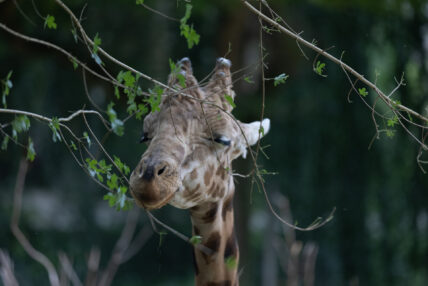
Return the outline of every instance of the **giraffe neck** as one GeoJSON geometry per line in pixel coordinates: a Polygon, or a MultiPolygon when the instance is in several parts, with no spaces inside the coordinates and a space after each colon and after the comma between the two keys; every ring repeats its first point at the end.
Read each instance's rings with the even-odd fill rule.
{"type": "Polygon", "coordinates": [[[233,204],[233,192],[230,196],[218,202],[200,205],[191,209],[191,216],[193,228],[193,235],[198,235],[202,237],[202,244],[213,251],[210,255],[204,253],[200,250],[194,247],[194,257],[196,278],[195,276],[196,286],[239,286],[237,275],[239,257],[239,251],[234,229],[233,204]]]}

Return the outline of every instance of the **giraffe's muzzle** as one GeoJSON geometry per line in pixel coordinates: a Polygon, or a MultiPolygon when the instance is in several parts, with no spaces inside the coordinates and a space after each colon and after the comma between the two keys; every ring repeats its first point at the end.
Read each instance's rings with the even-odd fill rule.
{"type": "Polygon", "coordinates": [[[169,202],[174,194],[178,186],[178,177],[174,167],[166,162],[159,161],[147,163],[142,159],[139,164],[131,174],[130,185],[131,194],[139,205],[149,210],[159,208],[163,206],[169,202]]]}

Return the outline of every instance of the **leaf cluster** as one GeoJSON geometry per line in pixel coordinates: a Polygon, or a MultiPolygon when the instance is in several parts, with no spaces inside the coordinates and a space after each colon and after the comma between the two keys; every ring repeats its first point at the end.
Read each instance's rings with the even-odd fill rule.
{"type": "MultiPolygon", "coordinates": [[[[128,198],[126,194],[128,190],[125,183],[122,178],[112,171],[112,164],[107,164],[104,159],[99,161],[91,158],[86,158],[86,166],[89,173],[92,177],[96,178],[99,182],[104,183],[106,180],[106,185],[111,192],[105,195],[104,195],[103,199],[108,201],[110,207],[114,207],[118,210],[129,210],[132,206],[132,200],[128,198]]],[[[130,173],[130,168],[119,159],[118,157],[114,156],[114,160],[115,164],[119,169],[122,174],[127,175],[130,173]]]]}
{"type": "Polygon", "coordinates": [[[185,14],[180,20],[180,35],[184,36],[184,37],[187,41],[188,47],[190,50],[193,46],[198,44],[200,39],[200,35],[197,33],[192,24],[191,25],[187,24],[187,22],[191,16],[192,5],[188,3],[186,5],[186,9],[185,14]]]}

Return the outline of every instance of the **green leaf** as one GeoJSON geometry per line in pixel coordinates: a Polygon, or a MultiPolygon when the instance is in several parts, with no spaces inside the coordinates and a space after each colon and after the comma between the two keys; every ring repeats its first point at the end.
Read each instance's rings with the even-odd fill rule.
{"type": "Polygon", "coordinates": [[[173,73],[177,72],[178,68],[175,63],[171,58],[169,58],[170,72],[173,73]]]}
{"type": "Polygon", "coordinates": [[[85,132],[87,131],[83,132],[83,135],[86,140],[88,144],[88,148],[89,147],[91,146],[91,142],[90,137],[89,137],[87,132],[85,132]]]}
{"type": "Polygon", "coordinates": [[[71,141],[70,147],[75,151],[79,150],[77,148],[77,147],[73,141],[71,139],[70,143],[71,141]]]}
{"type": "Polygon", "coordinates": [[[95,177],[98,173],[97,161],[95,159],[87,158],[86,159],[87,164],[87,168],[89,172],[89,174],[93,177],[95,177]]]}
{"type": "Polygon", "coordinates": [[[235,102],[234,104],[234,99],[230,96],[226,94],[224,96],[225,98],[232,107],[233,108],[237,107],[236,106],[235,102]]]}
{"type": "Polygon", "coordinates": [[[61,139],[60,132],[59,134],[60,127],[58,118],[54,117],[53,116],[51,123],[50,121],[49,126],[52,131],[53,132],[52,137],[53,142],[57,142],[57,141],[61,142],[62,141],[61,139]]]}
{"type": "Polygon", "coordinates": [[[110,193],[109,193],[105,195],[104,194],[103,199],[108,201],[110,207],[113,207],[116,203],[116,196],[114,194],[110,193]]]}
{"type": "Polygon", "coordinates": [[[73,65],[73,69],[76,70],[78,68],[78,64],[76,60],[74,59],[76,58],[70,58],[70,62],[71,61],[73,65]]]}
{"type": "Polygon", "coordinates": [[[284,73],[283,73],[279,75],[274,78],[274,85],[275,87],[279,85],[280,84],[286,83],[285,82],[286,80],[289,76],[284,73]]]}
{"type": "Polygon", "coordinates": [[[193,27],[193,23],[192,25],[188,25],[187,22],[189,19],[191,15],[192,5],[190,4],[186,4],[186,9],[185,14],[180,20],[180,35],[184,36],[184,37],[187,41],[188,47],[190,50],[193,46],[198,44],[200,39],[200,36],[193,27]]]}
{"type": "Polygon", "coordinates": [[[102,43],[102,42],[101,38],[100,38],[98,33],[97,32],[93,40],[93,47],[92,51],[95,55],[98,51],[99,47],[102,43]]]}
{"type": "Polygon", "coordinates": [[[13,70],[9,71],[7,75],[4,79],[5,80],[1,80],[2,90],[2,103],[5,109],[6,107],[7,109],[6,95],[7,97],[10,93],[10,90],[13,86],[13,84],[11,80],[10,79],[12,75],[13,71],[11,71],[13,70]]]}
{"type": "Polygon", "coordinates": [[[136,4],[139,5],[140,5],[144,4],[144,0],[136,0],[136,4]]]}
{"type": "Polygon", "coordinates": [[[119,188],[118,182],[118,178],[116,174],[113,174],[107,182],[107,185],[110,190],[115,190],[119,188]]]}
{"type": "Polygon", "coordinates": [[[263,136],[265,135],[264,131],[265,133],[264,129],[265,128],[261,125],[260,124],[259,133],[263,136]]]}
{"type": "Polygon", "coordinates": [[[181,69],[170,59],[169,58],[170,69],[171,73],[177,78],[181,87],[185,88],[186,86],[186,81],[185,76],[181,73],[181,69]]]}
{"type": "Polygon", "coordinates": [[[106,174],[110,172],[112,170],[112,166],[111,164],[107,164],[106,165],[105,160],[100,160],[98,163],[99,168],[100,166],[99,172],[100,170],[100,173],[106,174]]]}
{"type": "Polygon", "coordinates": [[[98,55],[99,54],[93,53],[92,52],[91,56],[95,61],[98,65],[102,65],[103,63],[101,59],[98,55]]]}
{"type": "Polygon", "coordinates": [[[319,61],[317,61],[316,66],[314,69],[314,70],[317,74],[321,76],[325,77],[327,76],[323,74],[323,72],[325,68],[325,63],[323,63],[319,61]]]}
{"type": "Polygon", "coordinates": [[[118,157],[114,155],[113,158],[114,156],[114,161],[116,165],[119,169],[121,173],[125,173],[123,174],[128,175],[130,172],[130,168],[119,159],[121,158],[118,158],[118,157]]]}
{"type": "Polygon", "coordinates": [[[77,32],[75,27],[74,26],[71,30],[71,32],[73,36],[75,43],[78,43],[78,37],[77,32]]]}
{"type": "Polygon", "coordinates": [[[252,76],[246,76],[248,77],[244,77],[244,81],[245,81],[250,84],[253,84],[255,82],[252,80],[252,76]]]}
{"type": "Polygon", "coordinates": [[[5,135],[2,142],[1,149],[2,150],[4,151],[7,150],[9,140],[9,136],[7,136],[5,135]]]}
{"type": "Polygon", "coordinates": [[[107,109],[107,113],[109,117],[111,125],[111,127],[113,131],[116,135],[121,136],[124,134],[124,126],[123,121],[119,120],[117,117],[116,111],[113,109],[114,103],[112,102],[108,105],[107,109]]]}
{"type": "Polygon", "coordinates": [[[114,87],[114,92],[117,99],[120,99],[120,94],[119,87],[117,86],[114,87]]]}
{"type": "Polygon", "coordinates": [[[227,268],[231,270],[236,268],[238,264],[237,261],[236,257],[233,255],[226,257],[225,260],[225,264],[227,268]]]}
{"type": "Polygon", "coordinates": [[[388,127],[394,127],[398,122],[398,118],[396,114],[392,119],[388,119],[387,124],[388,127]]]}
{"type": "Polygon", "coordinates": [[[127,72],[121,71],[120,71],[117,76],[117,80],[121,83],[123,82],[125,86],[133,88],[135,85],[136,79],[131,72],[132,71],[125,71],[127,72]]]}
{"type": "Polygon", "coordinates": [[[141,120],[143,115],[147,114],[148,110],[148,108],[143,104],[138,104],[137,111],[135,115],[138,120],[141,120]]]}
{"type": "Polygon", "coordinates": [[[46,27],[46,26],[50,29],[55,29],[57,28],[57,24],[55,22],[55,17],[51,15],[48,14],[45,19],[44,26],[45,29],[46,27]]]}
{"type": "Polygon", "coordinates": [[[99,46],[101,45],[102,41],[97,32],[93,40],[93,44],[92,51],[91,55],[92,57],[98,65],[104,64],[103,63],[101,59],[98,55],[99,46]]]}
{"type": "Polygon", "coordinates": [[[186,81],[185,76],[181,73],[177,73],[176,75],[178,80],[181,87],[184,88],[186,87],[186,81]]]}
{"type": "Polygon", "coordinates": [[[367,92],[366,88],[362,87],[364,88],[359,88],[358,90],[360,95],[364,97],[366,97],[368,94],[368,90],[367,92]]]}
{"type": "Polygon", "coordinates": [[[151,97],[147,99],[144,101],[150,104],[151,112],[153,113],[157,111],[160,111],[160,107],[159,106],[161,102],[162,96],[164,91],[160,86],[156,85],[154,88],[149,90],[150,96],[151,97]]]}
{"type": "Polygon", "coordinates": [[[196,235],[192,236],[189,240],[191,244],[192,243],[194,245],[200,244],[202,241],[202,237],[198,235],[196,235]]]}
{"type": "Polygon", "coordinates": [[[35,158],[36,154],[34,147],[33,141],[32,140],[30,136],[28,139],[27,152],[27,156],[26,158],[31,162],[33,162],[35,158]]]}
{"type": "Polygon", "coordinates": [[[182,23],[186,23],[187,21],[191,16],[192,5],[190,4],[186,4],[186,8],[185,15],[181,18],[180,22],[182,23]]]}
{"type": "Polygon", "coordinates": [[[12,136],[16,141],[17,139],[18,133],[26,131],[28,131],[30,127],[30,122],[29,118],[25,115],[19,115],[15,117],[15,118],[12,122],[12,136]]]}
{"type": "Polygon", "coordinates": [[[395,134],[394,135],[394,130],[388,129],[386,129],[386,133],[387,137],[392,138],[393,138],[395,134]]]}

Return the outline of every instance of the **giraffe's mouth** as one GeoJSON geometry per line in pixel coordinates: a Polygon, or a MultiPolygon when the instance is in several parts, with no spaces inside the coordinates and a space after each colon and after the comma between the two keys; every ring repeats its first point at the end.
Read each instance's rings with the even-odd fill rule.
{"type": "Polygon", "coordinates": [[[159,209],[160,208],[169,203],[169,202],[172,198],[174,196],[175,192],[169,192],[171,193],[167,196],[161,199],[153,199],[153,197],[147,192],[135,192],[131,187],[131,194],[135,200],[138,206],[142,207],[147,210],[159,209]]]}
{"type": "Polygon", "coordinates": [[[172,199],[178,188],[179,184],[178,176],[175,171],[170,172],[161,178],[159,177],[148,180],[144,179],[144,177],[138,175],[138,172],[134,171],[131,175],[130,182],[130,188],[131,194],[135,200],[138,206],[142,207],[148,210],[157,209],[162,207],[168,203],[172,199]]]}

